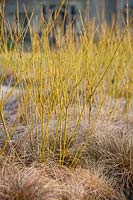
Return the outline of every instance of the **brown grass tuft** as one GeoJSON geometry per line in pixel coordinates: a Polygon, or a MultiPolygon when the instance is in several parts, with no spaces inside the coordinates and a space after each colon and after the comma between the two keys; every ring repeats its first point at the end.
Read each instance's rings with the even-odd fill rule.
{"type": "Polygon", "coordinates": [[[107,130],[104,128],[102,132],[98,131],[95,136],[91,138],[85,153],[84,158],[86,160],[88,160],[89,165],[95,164],[93,165],[99,165],[103,167],[103,171],[106,176],[113,179],[116,183],[115,187],[120,188],[118,189],[124,191],[124,192],[128,198],[128,199],[132,199],[133,191],[133,183],[132,185],[133,177],[133,140],[132,127],[128,128],[130,129],[126,131],[122,129],[120,125],[119,128],[115,129],[117,127],[113,126],[112,130],[107,130]]]}
{"type": "Polygon", "coordinates": [[[58,199],[56,198],[58,195],[58,191],[56,194],[55,192],[58,187],[58,183],[51,179],[51,181],[48,177],[46,173],[42,175],[40,172],[40,171],[33,167],[25,169],[20,169],[16,167],[12,166],[10,167],[6,167],[2,169],[1,169],[0,173],[1,177],[0,184],[0,199],[3,200],[29,200],[33,199],[34,200],[39,199],[37,200],[50,199],[58,199]]]}
{"type": "Polygon", "coordinates": [[[118,192],[113,189],[111,183],[105,179],[103,175],[99,175],[99,172],[87,170],[79,169],[73,170],[75,169],[67,169],[69,168],[53,165],[39,165],[28,168],[20,167],[14,165],[10,166],[8,165],[0,168],[0,200],[41,200],[47,199],[48,200],[124,200],[124,197],[119,194],[118,192]]]}

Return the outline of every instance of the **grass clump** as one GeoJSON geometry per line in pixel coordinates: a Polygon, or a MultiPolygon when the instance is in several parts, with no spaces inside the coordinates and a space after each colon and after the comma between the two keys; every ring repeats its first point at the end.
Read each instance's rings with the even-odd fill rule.
{"type": "Polygon", "coordinates": [[[44,165],[38,168],[38,167],[33,166],[29,168],[24,168],[16,166],[12,166],[4,165],[0,170],[1,177],[0,184],[0,198],[4,200],[18,200],[23,199],[21,200],[32,199],[42,199],[40,200],[46,199],[53,200],[59,199],[63,200],[67,199],[71,199],[88,200],[93,199],[104,200],[102,199],[115,200],[124,199],[124,196],[122,196],[114,189],[112,187],[110,182],[106,181],[103,176],[101,178],[98,172],[93,172],[88,170],[84,170],[78,169],[76,171],[65,168],[63,168],[53,165],[52,166],[44,165]]]}
{"type": "Polygon", "coordinates": [[[109,126],[105,123],[102,128],[100,124],[97,127],[97,131],[94,136],[91,137],[86,150],[83,157],[87,164],[87,166],[102,166],[103,172],[107,177],[112,178],[116,181],[115,183],[115,187],[117,187],[119,191],[124,191],[124,192],[128,198],[128,199],[132,199],[132,193],[133,187],[132,183],[133,177],[133,165],[132,161],[133,159],[132,154],[133,156],[133,150],[132,146],[133,146],[132,126],[132,122],[128,126],[128,130],[124,127],[128,124],[123,120],[120,121],[115,121],[115,125],[111,122],[109,126]]]}

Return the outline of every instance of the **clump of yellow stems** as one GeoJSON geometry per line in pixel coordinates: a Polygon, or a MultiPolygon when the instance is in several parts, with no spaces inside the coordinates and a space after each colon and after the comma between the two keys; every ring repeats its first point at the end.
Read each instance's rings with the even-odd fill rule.
{"type": "MultiPolygon", "coordinates": [[[[56,41],[55,49],[50,47],[48,38],[49,34],[55,27],[56,19],[58,18],[62,5],[61,4],[55,15],[54,19],[51,18],[47,26],[43,18],[42,20],[42,33],[40,37],[38,33],[33,32],[30,23],[32,16],[29,18],[27,17],[28,23],[24,31],[22,30],[20,23],[16,32],[8,24],[8,34],[4,35],[2,30],[0,40],[2,44],[1,57],[4,72],[10,71],[15,73],[16,81],[10,93],[7,94],[2,101],[2,105],[0,108],[0,114],[7,139],[5,145],[10,141],[10,137],[13,132],[9,133],[3,113],[3,107],[12,94],[16,87],[19,87],[21,91],[20,99],[20,106],[16,121],[22,116],[26,126],[29,130],[30,140],[34,152],[41,161],[45,161],[51,157],[55,157],[61,165],[68,161],[70,165],[75,166],[80,158],[86,146],[90,135],[93,131],[101,110],[106,103],[106,99],[111,102],[106,108],[105,112],[109,115],[118,109],[117,104],[117,100],[127,101],[123,110],[129,111],[132,99],[133,77],[133,69],[132,65],[133,61],[131,43],[133,42],[130,34],[125,34],[129,31],[128,26],[122,34],[114,25],[110,28],[101,24],[101,28],[88,33],[86,28],[82,23],[83,27],[82,32],[77,40],[71,25],[69,26],[64,36],[59,37],[55,33],[56,41]],[[80,124],[85,119],[88,124],[88,128],[87,132],[83,133],[82,141],[81,145],[74,146],[74,142],[78,136],[80,124]],[[27,53],[24,50],[24,40],[27,31],[30,31],[31,37],[31,51],[27,53]],[[13,48],[7,48],[8,37],[12,40],[13,48]],[[95,42],[95,32],[100,36],[95,42]],[[52,122],[55,129],[51,131],[52,122]]],[[[2,152],[6,149],[4,145],[2,152]]]]}

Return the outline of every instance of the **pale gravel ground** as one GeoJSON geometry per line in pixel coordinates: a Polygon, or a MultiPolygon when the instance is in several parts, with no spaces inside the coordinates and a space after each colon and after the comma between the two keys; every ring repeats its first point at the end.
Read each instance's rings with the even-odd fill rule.
{"type": "Polygon", "coordinates": [[[10,92],[12,97],[13,97],[19,94],[19,89],[12,89],[12,88],[5,85],[2,85],[0,88],[0,99],[4,98],[5,97],[6,97],[10,92]]]}

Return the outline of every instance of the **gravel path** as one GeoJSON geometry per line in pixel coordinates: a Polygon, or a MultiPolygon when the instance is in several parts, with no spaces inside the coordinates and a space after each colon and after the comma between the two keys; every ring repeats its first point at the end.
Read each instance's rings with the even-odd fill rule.
{"type": "Polygon", "coordinates": [[[19,94],[19,89],[14,88],[16,89],[12,88],[14,87],[5,86],[7,85],[2,85],[0,88],[0,99],[5,97],[6,96],[10,93],[11,93],[11,97],[16,96],[19,94]]]}

